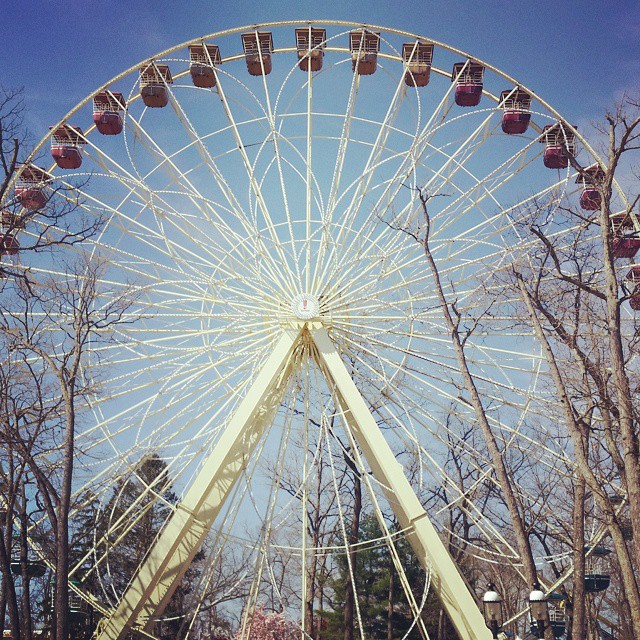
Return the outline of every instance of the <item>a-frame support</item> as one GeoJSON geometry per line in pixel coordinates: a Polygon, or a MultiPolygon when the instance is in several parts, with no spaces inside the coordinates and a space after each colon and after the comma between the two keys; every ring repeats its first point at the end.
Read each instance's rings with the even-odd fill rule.
{"type": "Polygon", "coordinates": [[[155,620],[163,611],[211,527],[266,427],[273,418],[288,384],[295,361],[296,349],[304,335],[313,341],[319,366],[336,394],[346,422],[378,482],[384,487],[387,498],[401,526],[408,531],[407,538],[422,565],[432,573],[432,583],[461,640],[490,640],[491,636],[477,605],[414,492],[350,375],[326,330],[317,321],[294,329],[286,329],[230,421],[219,441],[154,545],[111,616],[102,625],[97,640],[122,640],[132,631],[150,634],[155,620]]]}

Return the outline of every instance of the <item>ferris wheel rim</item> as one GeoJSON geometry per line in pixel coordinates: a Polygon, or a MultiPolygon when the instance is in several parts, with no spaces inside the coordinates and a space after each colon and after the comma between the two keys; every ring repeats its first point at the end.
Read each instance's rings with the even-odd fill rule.
{"type": "MultiPolygon", "coordinates": [[[[110,88],[114,84],[129,75],[138,71],[140,67],[153,63],[157,58],[161,58],[192,45],[213,39],[266,27],[305,26],[311,27],[321,25],[358,28],[384,31],[392,34],[429,42],[440,48],[477,62],[513,85],[526,91],[540,104],[566,126],[594,159],[603,167],[603,161],[580,131],[563,118],[560,112],[556,111],[551,104],[526,85],[517,81],[514,77],[482,59],[472,56],[463,50],[427,36],[420,35],[413,32],[364,22],[337,20],[319,20],[296,20],[260,22],[213,32],[199,37],[193,38],[167,48],[148,58],[143,59],[105,82],[66,113],[36,145],[27,157],[24,164],[29,164],[36,158],[39,151],[48,143],[54,130],[63,125],[82,108],[89,104],[95,95],[110,88]]],[[[629,204],[626,194],[614,178],[613,184],[627,209],[629,204]]],[[[11,178],[7,187],[7,193],[11,192],[21,173],[20,168],[11,178]]],[[[275,48],[274,53],[292,52],[294,47],[284,47],[279,49],[275,48]]],[[[243,57],[239,54],[228,59],[235,59],[243,57]]],[[[489,94],[490,98],[497,102],[497,97],[489,94]]],[[[88,134],[96,127],[92,126],[87,132],[88,134]]]]}
{"type": "MultiPolygon", "coordinates": [[[[191,43],[198,43],[218,37],[222,37],[224,35],[231,35],[236,34],[244,30],[252,29],[256,29],[264,27],[272,27],[281,26],[283,27],[302,24],[296,21],[290,22],[286,22],[280,22],[266,23],[258,25],[253,25],[250,27],[237,27],[231,30],[222,31],[199,38],[190,40],[165,50],[153,58],[150,58],[134,66],[117,76],[95,92],[91,94],[82,102],[62,119],[59,124],[66,122],[66,120],[74,114],[81,108],[89,103],[93,96],[102,89],[106,88],[110,86],[119,79],[137,72],[140,66],[161,57],[164,57],[178,50],[183,49],[191,43]]],[[[374,25],[364,25],[356,23],[340,22],[313,22],[313,25],[322,24],[342,26],[348,27],[352,26],[361,28],[374,29],[378,29],[398,35],[405,35],[408,37],[422,38],[419,36],[414,36],[408,33],[383,27],[378,27],[374,25]]],[[[353,202],[352,197],[356,199],[357,190],[354,186],[358,180],[354,180],[344,189],[344,193],[339,194],[339,198],[346,198],[347,201],[353,202]]],[[[451,47],[434,41],[432,39],[428,39],[429,42],[432,42],[438,46],[448,50],[448,51],[471,58],[467,54],[451,47]]],[[[178,156],[195,143],[192,142],[187,144],[183,147],[173,152],[173,155],[178,156]]],[[[506,75],[489,65],[485,65],[487,69],[494,71],[498,75],[505,79],[509,79],[506,75]]],[[[542,106],[547,108],[553,115],[557,113],[550,107],[543,102],[534,94],[532,94],[542,106]]],[[[294,50],[289,48],[274,49],[274,54],[283,53],[287,53],[294,50]]],[[[386,118],[382,118],[381,121],[372,120],[371,122],[377,126],[382,125],[387,126],[386,118]]],[[[270,168],[263,171],[262,180],[266,180],[271,178],[270,168]]],[[[487,365],[490,358],[486,354],[484,358],[480,356],[478,362],[484,365],[487,365]]],[[[237,243],[241,244],[250,242],[249,236],[239,239],[237,243]]],[[[381,372],[383,370],[385,384],[388,384],[388,373],[381,365],[381,372]]],[[[40,143],[39,147],[35,149],[34,154],[45,143],[49,136],[45,136],[40,143]]],[[[188,74],[188,70],[183,72],[184,73],[176,74],[175,78],[180,78],[184,77],[188,74]]],[[[505,376],[505,380],[509,380],[507,374],[502,371],[502,364],[497,367],[505,376]]],[[[222,129],[217,130],[209,133],[205,138],[209,135],[214,136],[219,133],[222,129]]],[[[220,261],[229,256],[233,249],[229,249],[229,253],[220,257],[220,261]]],[[[256,122],[262,119],[262,116],[257,116],[249,122],[256,122]]],[[[176,275],[181,272],[186,278],[189,274],[189,272],[183,271],[177,271],[176,275]]],[[[400,367],[391,376],[391,382],[400,370],[400,367]]],[[[238,55],[224,60],[239,59],[243,56],[238,55]]],[[[559,179],[557,184],[566,185],[566,182],[559,179]]],[[[495,101],[498,101],[495,95],[487,94],[495,101]]],[[[161,386],[164,389],[164,385],[168,385],[168,381],[164,380],[161,386]]],[[[139,98],[136,94],[131,101],[132,103],[139,98]]],[[[252,210],[257,211],[258,205],[254,204],[252,210]]],[[[387,363],[391,365],[392,359],[387,357],[387,363]]],[[[157,170],[159,165],[158,165],[151,169],[152,172],[157,170]]],[[[345,343],[349,343],[349,336],[346,336],[345,343]]],[[[484,109],[478,109],[475,113],[481,113],[484,109]]],[[[462,169],[465,171],[469,170],[463,164],[462,169]]],[[[311,247],[311,241],[308,237],[308,246],[311,247]]],[[[295,69],[295,65],[292,65],[290,73],[295,69]]],[[[489,190],[489,195],[494,196],[493,191],[489,190]]],[[[466,115],[455,116],[458,118],[464,118],[466,115]]],[[[141,176],[142,181],[149,174],[141,176]]],[[[339,117],[344,118],[344,114],[337,114],[339,117]]],[[[169,194],[169,191],[164,191],[163,195],[169,194]]],[[[318,194],[323,195],[320,189],[318,189],[318,194]]],[[[204,298],[201,302],[203,307],[205,303],[204,298]]],[[[115,205],[115,209],[119,210],[119,205],[115,205]]],[[[347,51],[340,48],[335,49],[341,51],[347,51]]],[[[370,342],[370,346],[373,347],[375,343],[370,342]]],[[[398,57],[390,57],[395,60],[398,60],[398,57]]],[[[465,215],[464,210],[460,214],[461,216],[465,215]]],[[[167,246],[167,251],[170,252],[171,248],[167,246]]],[[[132,92],[135,91],[135,85],[133,85],[132,92]]],[[[523,85],[515,85],[518,86],[522,86],[523,89],[527,89],[523,85]]],[[[347,140],[351,141],[351,137],[347,136],[347,140]]],[[[413,304],[413,300],[409,300],[409,304],[413,304]]],[[[92,129],[88,129],[88,134],[91,133],[92,129]]],[[[261,144],[264,148],[266,141],[261,144]]],[[[491,112],[491,109],[487,109],[487,113],[491,112]]],[[[286,244],[290,241],[282,242],[282,244],[286,244]]],[[[158,394],[156,394],[154,398],[158,399],[158,394]]],[[[207,443],[205,443],[200,446],[205,447],[207,443]]],[[[558,114],[558,118],[562,121],[564,122],[558,114]]],[[[293,239],[291,239],[292,246],[294,243],[293,239]]],[[[304,290],[309,292],[309,287],[304,290]]],[[[266,84],[266,76],[263,79],[266,84]]],[[[477,177],[473,176],[473,177],[477,182],[477,177]]],[[[381,373],[380,376],[381,381],[383,377],[381,373]]],[[[265,113],[265,120],[267,119],[267,115],[265,113]]],[[[374,167],[375,169],[378,165],[376,163],[374,167]]],[[[148,410],[149,412],[151,409],[151,404],[148,410]]],[[[270,161],[275,163],[275,159],[270,161]]],[[[496,354],[492,352],[492,357],[496,354]]],[[[411,426],[415,429],[415,424],[411,426]]],[[[275,105],[279,104],[276,100],[275,105]]],[[[532,141],[527,144],[531,144],[534,142],[532,141]]],[[[168,185],[172,184],[169,180],[168,185]]],[[[284,113],[287,113],[286,107],[284,113]]],[[[326,115],[325,113],[321,113],[321,115],[326,115]]],[[[578,133],[578,139],[581,139],[578,133]]],[[[296,222],[301,222],[300,220],[296,220],[296,222]]],[[[277,223],[281,225],[286,223],[277,223]]],[[[346,326],[347,322],[342,324],[346,326]]],[[[283,115],[281,111],[279,115],[283,115]]],[[[548,113],[544,115],[548,117],[548,113]]],[[[169,158],[173,158],[170,154],[169,158]]],[[[376,189],[379,185],[375,185],[376,189]]],[[[165,269],[165,265],[161,266],[165,269]]],[[[376,328],[374,324],[372,328],[376,328]]],[[[178,445],[182,443],[178,441],[178,445]]],[[[496,166],[496,171],[499,169],[496,166]]],[[[342,191],[342,188],[337,190],[342,191]]],[[[184,193],[179,194],[184,196],[184,193]]],[[[350,340],[353,344],[353,339],[350,340]]],[[[329,200],[330,196],[326,198],[329,200]]],[[[349,208],[351,204],[346,207],[349,208]]],[[[382,54],[381,57],[385,57],[382,54]]],[[[472,59],[476,60],[478,59],[474,58],[472,59]]],[[[406,133],[404,130],[402,133],[406,133]]],[[[592,154],[595,158],[595,154],[592,154]]],[[[367,236],[368,239],[371,236],[367,236]]],[[[413,324],[412,326],[412,332],[413,330],[413,324]]],[[[512,82],[516,84],[515,81],[512,82]]]]}

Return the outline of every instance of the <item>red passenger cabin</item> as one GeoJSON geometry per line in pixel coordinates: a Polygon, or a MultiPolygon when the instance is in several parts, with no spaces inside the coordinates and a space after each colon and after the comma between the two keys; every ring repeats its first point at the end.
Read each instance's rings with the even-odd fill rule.
{"type": "Polygon", "coordinates": [[[631,216],[623,212],[610,217],[611,226],[614,238],[612,247],[613,253],[615,258],[633,258],[640,249],[640,239],[638,231],[631,216]]]}
{"type": "Polygon", "coordinates": [[[640,238],[636,237],[614,237],[613,244],[613,253],[615,258],[634,258],[640,248],[640,238]]]}
{"type": "Polygon", "coordinates": [[[627,233],[631,233],[635,231],[635,227],[633,219],[629,214],[624,212],[616,214],[610,216],[611,229],[615,235],[626,235],[627,233]]]}
{"type": "Polygon", "coordinates": [[[169,94],[167,86],[174,82],[168,66],[153,62],[140,70],[141,97],[146,106],[152,108],[161,108],[167,106],[169,94]]]}
{"type": "Polygon", "coordinates": [[[0,234],[0,256],[7,255],[13,255],[17,254],[20,246],[17,237],[18,230],[24,228],[24,220],[21,216],[7,210],[3,210],[1,219],[2,227],[0,234]]]}
{"type": "Polygon", "coordinates": [[[5,255],[14,255],[18,253],[20,245],[17,239],[17,232],[25,227],[24,218],[17,214],[7,210],[3,210],[1,220],[3,230],[0,234],[0,256],[5,255]]]}
{"type": "Polygon", "coordinates": [[[569,163],[569,154],[575,155],[575,139],[574,134],[565,123],[558,122],[551,125],[546,125],[543,129],[541,137],[539,141],[545,145],[543,156],[544,166],[551,169],[560,169],[567,168],[569,163]]]}
{"type": "Polygon", "coordinates": [[[629,282],[629,287],[631,290],[630,305],[632,309],[637,311],[640,310],[640,265],[634,265],[627,274],[626,278],[629,282]]]}
{"type": "Polygon", "coordinates": [[[601,194],[598,186],[602,184],[604,177],[604,173],[597,163],[584,169],[582,173],[576,178],[576,184],[582,184],[583,188],[580,199],[580,205],[582,209],[590,211],[599,210],[602,202],[601,194]]]}
{"type": "Polygon", "coordinates": [[[268,75],[272,69],[272,63],[271,58],[273,51],[273,40],[271,32],[251,32],[242,34],[242,42],[248,71],[250,75],[255,76],[268,75]]]}
{"type": "Polygon", "coordinates": [[[413,43],[407,43],[403,44],[403,60],[406,66],[406,70],[404,78],[405,82],[408,86],[425,87],[429,82],[431,69],[433,58],[434,44],[417,41],[413,43]]]}
{"type": "Polygon", "coordinates": [[[452,77],[452,82],[456,82],[455,95],[455,101],[457,105],[467,107],[478,105],[482,95],[483,85],[484,67],[480,64],[469,60],[466,62],[455,63],[453,68],[452,77]]]}
{"type": "Polygon", "coordinates": [[[26,225],[25,217],[19,214],[12,212],[8,210],[3,210],[1,217],[1,223],[6,232],[8,230],[24,229],[26,225]]]}
{"type": "Polygon", "coordinates": [[[295,30],[296,40],[296,46],[300,69],[306,72],[309,70],[309,61],[311,61],[311,71],[314,72],[321,70],[323,62],[324,52],[326,45],[326,29],[320,28],[300,28],[295,30]]]}
{"type": "Polygon", "coordinates": [[[360,75],[371,75],[376,71],[378,54],[380,47],[380,34],[366,30],[359,30],[350,32],[350,49],[352,61],[352,70],[357,72],[360,75]]]}
{"type": "Polygon", "coordinates": [[[506,90],[501,93],[499,106],[504,110],[501,126],[503,132],[509,135],[524,134],[528,128],[530,122],[531,116],[530,108],[532,99],[530,94],[518,88],[506,90]]]}
{"type": "Polygon", "coordinates": [[[122,93],[107,91],[103,91],[95,95],[93,99],[93,120],[98,131],[104,135],[117,135],[121,133],[123,128],[123,112],[126,107],[126,103],[122,93]]]}
{"type": "Polygon", "coordinates": [[[0,256],[5,255],[16,255],[19,251],[20,245],[15,232],[3,232],[0,236],[0,256]]]}
{"type": "Polygon", "coordinates": [[[189,70],[194,86],[202,88],[212,88],[216,86],[217,82],[216,72],[214,67],[221,65],[221,57],[218,45],[208,44],[189,45],[190,65],[189,70]]]}
{"type": "Polygon", "coordinates": [[[18,179],[18,182],[15,188],[15,196],[22,206],[26,209],[35,211],[44,207],[48,199],[44,191],[45,186],[51,179],[50,175],[42,169],[34,165],[27,165],[23,167],[18,179]]]}
{"type": "Polygon", "coordinates": [[[20,245],[15,233],[7,232],[3,232],[0,236],[0,256],[7,255],[16,255],[19,251],[20,245]]]}
{"type": "Polygon", "coordinates": [[[54,131],[51,138],[51,154],[58,166],[63,169],[76,169],[80,167],[82,163],[82,155],[81,148],[86,142],[81,128],[72,126],[67,124],[64,124],[54,130],[54,126],[49,129],[54,131]]]}

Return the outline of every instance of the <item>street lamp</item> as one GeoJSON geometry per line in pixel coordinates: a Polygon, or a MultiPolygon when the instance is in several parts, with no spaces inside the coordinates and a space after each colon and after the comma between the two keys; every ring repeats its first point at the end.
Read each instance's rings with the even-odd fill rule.
{"type": "Polygon", "coordinates": [[[535,582],[529,597],[529,605],[532,622],[535,622],[537,639],[544,638],[545,629],[550,623],[548,608],[548,601],[538,582],[535,582]]]}
{"type": "Polygon", "coordinates": [[[503,622],[502,600],[500,596],[496,591],[494,583],[489,583],[488,590],[483,596],[483,607],[485,620],[487,627],[491,630],[494,640],[498,640],[498,634],[502,626],[503,622]]]}

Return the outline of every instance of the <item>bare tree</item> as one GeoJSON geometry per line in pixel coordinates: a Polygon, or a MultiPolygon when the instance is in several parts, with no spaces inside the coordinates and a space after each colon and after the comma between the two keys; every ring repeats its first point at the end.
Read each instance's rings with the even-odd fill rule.
{"type": "MultiPolygon", "coordinates": [[[[38,160],[30,151],[31,141],[23,119],[25,109],[22,90],[0,88],[0,288],[2,295],[0,314],[0,338],[3,350],[3,378],[2,437],[5,447],[10,446],[19,464],[35,478],[38,494],[53,532],[56,580],[54,612],[57,618],[54,636],[60,640],[68,636],[67,600],[68,596],[69,532],[77,412],[88,395],[95,392],[97,385],[87,367],[87,353],[91,342],[107,338],[115,324],[121,322],[128,305],[128,292],[97,304],[102,266],[81,259],[70,265],[65,262],[66,249],[95,235],[105,223],[100,217],[85,212],[81,194],[85,185],[55,178],[35,164],[38,160]],[[39,270],[32,269],[28,257],[47,252],[48,268],[39,257],[39,270]],[[50,452],[55,463],[51,469],[43,466],[42,451],[50,452]],[[58,277],[43,276],[47,268],[60,273],[58,277]]],[[[13,608],[9,573],[4,571],[2,597],[8,596],[9,610],[13,608]]],[[[5,554],[10,561],[12,521],[5,528],[5,554]]],[[[17,617],[11,614],[14,638],[19,631],[17,617]]]]}
{"type": "MultiPolygon", "coordinates": [[[[305,482],[299,472],[305,466],[295,457],[279,478],[279,487],[291,496],[299,500],[306,499],[306,532],[309,548],[313,550],[306,569],[304,603],[304,628],[307,634],[317,640],[321,637],[322,614],[326,593],[326,585],[330,568],[330,554],[314,551],[323,548],[329,548],[339,534],[337,530],[337,502],[339,498],[334,489],[334,481],[331,464],[327,458],[322,443],[326,431],[337,439],[334,431],[336,413],[320,418],[328,422],[324,426],[317,420],[306,417],[313,429],[305,442],[295,441],[295,448],[302,456],[309,455],[313,458],[313,467],[306,481],[306,488],[303,493],[300,489],[305,482]],[[316,613],[316,606],[320,611],[320,617],[316,613]]],[[[346,491],[347,478],[346,469],[341,463],[347,460],[348,456],[345,445],[338,440],[341,457],[337,452],[333,464],[339,493],[346,491]]],[[[296,410],[297,416],[302,414],[296,410]]]]}
{"type": "MultiPolygon", "coordinates": [[[[640,598],[636,564],[640,548],[640,453],[638,438],[638,410],[633,380],[637,374],[630,363],[638,343],[637,325],[629,332],[629,323],[623,323],[622,308],[640,290],[634,282],[624,287],[625,271],[621,271],[614,248],[619,241],[620,226],[615,220],[625,218],[632,233],[640,233],[636,209],[640,194],[629,194],[621,212],[612,218],[616,197],[614,189],[616,175],[627,154],[640,149],[640,100],[626,96],[605,119],[605,126],[599,128],[607,141],[599,178],[593,186],[598,191],[599,209],[592,219],[568,207],[561,212],[578,223],[576,231],[560,241],[546,232],[544,222],[533,221],[529,229],[539,241],[532,258],[515,265],[513,270],[519,294],[524,304],[526,317],[543,349],[562,409],[567,430],[571,437],[579,488],[582,484],[594,500],[603,523],[610,533],[620,572],[622,590],[629,607],[628,613],[635,638],[640,636],[640,598]],[[627,497],[634,540],[626,540],[617,508],[612,498],[619,493],[620,486],[627,497]],[[590,231],[593,225],[599,225],[599,238],[595,241],[590,231]]],[[[574,550],[573,639],[582,638],[590,617],[583,604],[585,598],[579,575],[583,568],[583,541],[580,518],[574,518],[574,550]]],[[[572,156],[572,164],[580,176],[588,175],[572,156]]]]}
{"type": "Polygon", "coordinates": [[[24,125],[24,110],[23,89],[8,89],[0,86],[0,287],[5,279],[19,279],[28,284],[30,280],[29,267],[22,258],[28,254],[50,252],[62,245],[75,245],[95,235],[103,225],[103,219],[85,212],[80,194],[89,180],[79,182],[56,180],[43,169],[36,165],[38,158],[31,158],[31,138],[24,125]],[[40,204],[30,203],[19,195],[20,183],[28,177],[36,182],[23,187],[42,198],[40,204]]]}
{"type": "MultiPolygon", "coordinates": [[[[61,277],[44,279],[28,286],[18,283],[12,296],[4,298],[0,307],[0,331],[8,345],[12,360],[26,363],[48,386],[47,395],[54,400],[48,404],[46,413],[39,410],[24,413],[28,426],[33,426],[36,434],[43,434],[47,420],[59,421],[62,432],[53,439],[52,448],[56,455],[55,468],[44,468],[40,458],[36,458],[22,441],[18,444],[41,493],[55,540],[55,619],[54,638],[67,639],[69,632],[68,608],[69,536],[69,516],[72,505],[72,480],[76,457],[75,438],[78,413],[86,405],[85,400],[99,389],[99,382],[88,365],[88,351],[98,342],[108,340],[114,327],[123,321],[130,302],[126,295],[102,298],[100,288],[102,266],[80,260],[61,277]]],[[[43,395],[40,388],[36,395],[43,395]]]]}
{"type": "MultiPolygon", "coordinates": [[[[427,264],[433,279],[435,293],[451,343],[465,391],[476,422],[481,430],[486,448],[510,518],[526,581],[531,585],[537,581],[537,571],[522,504],[519,498],[503,451],[491,426],[479,391],[468,361],[465,349],[468,341],[480,322],[481,318],[464,318],[457,306],[456,301],[447,299],[437,264],[430,247],[431,220],[428,209],[429,200],[436,196],[428,194],[417,188],[416,192],[422,211],[424,223],[420,233],[407,227],[394,227],[393,223],[386,223],[392,227],[411,236],[422,246],[427,264]]],[[[548,627],[545,631],[545,639],[550,640],[554,638],[552,630],[548,627]]]]}

